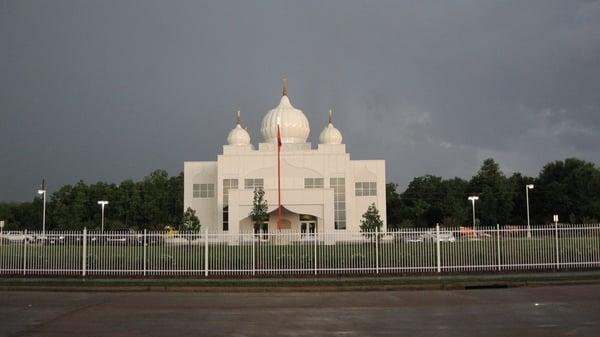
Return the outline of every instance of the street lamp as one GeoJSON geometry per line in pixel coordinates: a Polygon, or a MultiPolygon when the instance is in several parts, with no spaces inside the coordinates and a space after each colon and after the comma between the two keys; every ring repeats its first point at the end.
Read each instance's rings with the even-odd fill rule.
{"type": "Polygon", "coordinates": [[[469,196],[468,199],[469,200],[472,202],[472,206],[473,222],[473,229],[475,235],[475,229],[476,225],[475,220],[475,201],[479,199],[479,197],[477,196],[469,196]]]}
{"type": "Polygon", "coordinates": [[[42,189],[40,189],[37,191],[39,195],[43,195],[43,214],[42,233],[43,237],[45,237],[45,227],[46,219],[45,215],[46,211],[46,191],[44,185],[44,183],[42,183],[42,189]]]}
{"type": "Polygon", "coordinates": [[[3,219],[1,222],[0,220],[0,246],[2,245],[3,237],[3,230],[5,222],[3,219]]]}
{"type": "Polygon", "coordinates": [[[531,238],[530,215],[529,203],[528,192],[529,190],[534,188],[534,185],[532,184],[527,184],[526,187],[526,195],[527,213],[527,237],[530,238],[531,238]]]}
{"type": "Polygon", "coordinates": [[[102,218],[101,231],[103,234],[104,230],[104,211],[105,205],[109,204],[109,202],[104,200],[101,200],[97,202],[100,206],[101,204],[102,214],[102,218]]]}

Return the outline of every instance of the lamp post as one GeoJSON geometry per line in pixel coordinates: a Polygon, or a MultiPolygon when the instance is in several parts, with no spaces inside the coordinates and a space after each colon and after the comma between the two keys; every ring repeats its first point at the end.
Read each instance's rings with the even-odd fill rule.
{"type": "Polygon", "coordinates": [[[534,185],[532,184],[527,184],[526,187],[526,196],[527,214],[527,237],[530,238],[531,238],[530,215],[529,200],[528,196],[528,192],[529,190],[534,188],[534,185]]]}
{"type": "Polygon", "coordinates": [[[104,211],[105,205],[109,204],[109,202],[104,200],[101,200],[97,202],[99,203],[97,204],[101,205],[102,213],[101,231],[103,234],[104,230],[104,211]]]}
{"type": "Polygon", "coordinates": [[[479,197],[477,196],[469,196],[468,199],[469,200],[472,202],[472,211],[473,225],[473,229],[475,235],[476,222],[475,221],[475,201],[479,199],[479,197]]]}
{"type": "Polygon", "coordinates": [[[46,211],[46,190],[44,186],[44,182],[42,182],[42,188],[38,190],[38,194],[41,195],[43,195],[43,212],[42,231],[42,236],[45,237],[45,227],[46,219],[45,215],[46,211]]]}
{"type": "Polygon", "coordinates": [[[2,245],[3,237],[3,230],[5,222],[5,221],[1,220],[3,221],[0,221],[0,245],[2,245]]]}

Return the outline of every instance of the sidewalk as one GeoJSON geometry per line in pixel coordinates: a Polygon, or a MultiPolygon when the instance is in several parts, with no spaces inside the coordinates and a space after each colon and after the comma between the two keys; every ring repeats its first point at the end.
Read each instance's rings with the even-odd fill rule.
{"type": "Polygon", "coordinates": [[[85,279],[61,278],[0,278],[0,291],[14,290],[67,291],[172,291],[195,292],[250,292],[273,291],[341,291],[374,290],[423,290],[504,288],[515,287],[574,284],[600,284],[600,271],[586,271],[584,272],[553,272],[531,273],[487,274],[407,276],[353,277],[276,278],[204,279],[182,278],[128,279],[89,278],[85,279]]]}

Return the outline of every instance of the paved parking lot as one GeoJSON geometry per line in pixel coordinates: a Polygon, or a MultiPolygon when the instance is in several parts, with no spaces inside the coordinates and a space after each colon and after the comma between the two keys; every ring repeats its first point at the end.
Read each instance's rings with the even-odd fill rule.
{"type": "Polygon", "coordinates": [[[437,291],[318,292],[226,293],[132,292],[46,292],[8,291],[0,292],[0,336],[549,336],[600,336],[600,285],[580,285],[531,288],[437,291]]]}

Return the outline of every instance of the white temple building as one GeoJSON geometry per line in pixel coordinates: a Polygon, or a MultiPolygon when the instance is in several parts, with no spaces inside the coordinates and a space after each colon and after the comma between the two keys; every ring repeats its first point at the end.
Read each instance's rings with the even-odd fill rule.
{"type": "Polygon", "coordinates": [[[242,127],[238,111],[237,125],[230,131],[222,154],[217,156],[217,161],[185,161],[184,166],[184,210],[190,207],[195,210],[203,228],[215,233],[249,233],[255,229],[249,214],[253,207],[254,188],[263,188],[268,205],[269,218],[268,232],[277,233],[278,199],[277,130],[279,121],[282,142],[281,153],[281,196],[282,212],[281,231],[308,233],[316,231],[321,233],[348,232],[360,232],[360,220],[370,204],[375,204],[386,227],[385,160],[351,160],[340,131],[334,126],[330,110],[329,121],[320,134],[318,146],[314,149],[308,141],[310,130],[309,121],[302,111],[291,105],[285,82],[282,96],[278,105],[264,116],[260,131],[263,140],[256,146],[252,144],[250,134],[242,127]]]}

